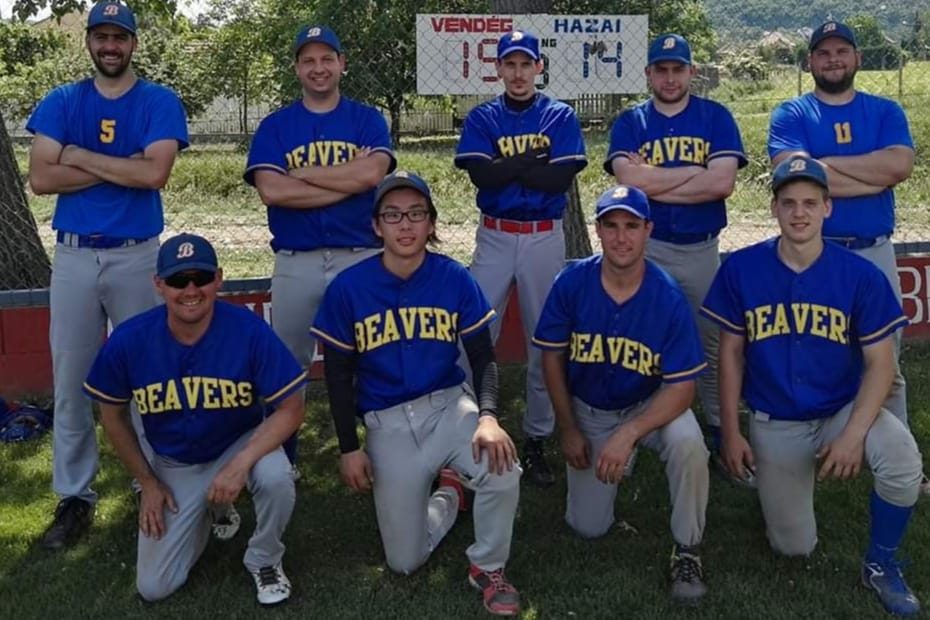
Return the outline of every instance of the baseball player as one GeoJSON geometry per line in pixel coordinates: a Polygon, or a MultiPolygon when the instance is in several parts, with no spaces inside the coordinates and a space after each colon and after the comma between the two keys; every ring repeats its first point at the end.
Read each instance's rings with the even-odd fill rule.
{"type": "Polygon", "coordinates": [[[344,482],[355,491],[373,490],[377,519],[389,568],[407,575],[425,563],[465,506],[464,486],[475,492],[473,511],[476,542],[466,550],[470,563],[468,582],[482,592],[485,609],[498,616],[519,614],[520,596],[504,575],[518,500],[520,471],[515,445],[497,422],[497,370],[488,326],[496,314],[467,270],[451,258],[426,250],[435,237],[436,211],[428,185],[415,174],[399,171],[383,180],[376,190],[373,228],[384,244],[384,252],[361,262],[338,275],[326,292],[311,331],[323,341],[329,401],[341,449],[340,470],[344,482]],[[459,341],[464,345],[474,376],[475,393],[465,382],[465,373],[457,363],[459,341]],[[366,448],[361,450],[356,431],[357,415],[367,427],[366,448]],[[438,471],[438,490],[429,492],[438,471]]]}
{"type": "MultiPolygon", "coordinates": [[[[273,328],[303,365],[310,366],[316,344],[308,331],[326,286],[342,269],[378,252],[380,242],[371,229],[370,218],[374,187],[396,165],[386,120],[376,109],[340,95],[339,84],[347,65],[338,36],[327,26],[314,25],[299,30],[292,49],[295,73],[302,86],[302,98],[264,118],[252,139],[244,180],[255,187],[267,208],[275,261],[272,277],[273,328]]],[[[287,448],[292,462],[296,456],[296,437],[287,448]]]]}
{"type": "MultiPolygon", "coordinates": [[[[538,39],[526,31],[513,31],[502,36],[498,42],[496,68],[506,92],[472,110],[466,118],[455,157],[455,165],[467,171],[477,190],[477,205],[481,213],[470,271],[499,315],[505,310],[512,285],[516,285],[527,346],[526,411],[524,418],[524,477],[533,484],[546,487],[554,483],[554,476],[544,456],[544,441],[554,431],[554,417],[542,377],[540,352],[529,344],[546,295],[557,273],[564,266],[565,248],[562,221],[568,191],[576,174],[587,165],[583,139],[574,109],[535,90],[535,80],[542,70],[538,39]]],[[[492,340],[498,339],[499,326],[493,325],[492,340]]]]}
{"type": "Polygon", "coordinates": [[[29,180],[35,194],[58,194],[52,225],[57,232],[50,290],[50,340],[53,368],[55,419],[53,434],[53,489],[60,497],[53,522],[43,535],[42,546],[57,550],[75,542],[93,521],[97,494],[90,488],[99,465],[93,413],[80,388],[103,339],[108,319],[114,326],[159,302],[151,284],[163,219],[160,191],[169,177],[177,152],[189,145],[184,108],[174,91],[136,77],[130,64],[137,45],[135,16],[127,6],[114,2],[96,3],[88,17],[85,44],[96,69],[94,77],[54,88],[38,105],[25,126],[34,136],[30,153],[29,180]]]}
{"type": "Polygon", "coordinates": [[[684,294],[669,275],[644,258],[645,246],[653,225],[648,197],[637,188],[620,185],[603,192],[596,205],[596,230],[604,252],[568,266],[558,276],[548,296],[532,342],[542,350],[545,380],[559,426],[562,450],[565,457],[568,485],[566,522],[585,539],[605,535],[613,523],[617,486],[634,451],[640,444],[658,452],[666,468],[672,504],[671,528],[675,542],[671,559],[671,596],[676,602],[695,603],[706,593],[702,564],[696,548],[702,539],[708,495],[708,454],[699,425],[689,407],[694,394],[696,378],[706,367],[695,322],[684,294]]]}
{"type": "Polygon", "coordinates": [[[223,280],[214,249],[205,238],[183,233],[166,241],[158,253],[155,287],[166,302],[117,326],[94,362],[83,390],[100,404],[102,425],[121,461],[142,485],[137,558],[137,589],[146,601],[163,600],[183,585],[210,538],[210,504],[232,504],[244,487],[253,495],[257,525],[243,560],[256,582],[258,603],[269,605],[282,602],[290,596],[291,585],[281,566],[284,546],[280,540],[294,507],[295,491],[288,460],[280,446],[302,424],[304,409],[301,390],[307,375],[281,341],[260,317],[245,309],[215,299],[223,280]],[[136,402],[148,440],[156,455],[149,461],[143,456],[128,418],[128,402],[136,402]],[[265,404],[274,411],[264,418],[265,404]]]}
{"type": "Polygon", "coordinates": [[[645,72],[652,92],[651,98],[621,114],[612,127],[605,171],[615,177],[619,183],[637,186],[649,196],[654,228],[647,244],[646,256],[671,274],[681,287],[696,318],[709,371],[700,376],[698,386],[715,464],[724,471],[720,458],[719,404],[716,372],[718,343],[716,326],[697,314],[719,264],[718,234],[727,225],[726,199],[733,191],[738,169],[747,164],[739,130],[731,113],[722,104],[691,94],[690,85],[697,71],[692,59],[689,43],[679,34],[662,34],[650,44],[645,72]]]}
{"type": "MultiPolygon", "coordinates": [[[[816,158],[826,168],[833,208],[832,216],[824,222],[823,233],[825,237],[870,260],[884,273],[900,303],[901,294],[893,244],[890,238],[894,230],[895,185],[907,179],[913,170],[915,152],[905,113],[897,102],[856,90],[854,80],[862,61],[853,31],[843,23],[828,20],[811,34],[808,61],[815,85],[814,91],[783,103],[772,113],[767,150],[774,166],[796,153],[816,158]]],[[[896,366],[895,376],[885,407],[907,425],[906,385],[900,367],[896,366]]],[[[896,365],[900,354],[900,331],[894,331],[893,338],[896,365]]],[[[921,487],[922,493],[930,493],[930,480],[924,475],[921,487]]]]}
{"type": "Polygon", "coordinates": [[[921,456],[908,428],[882,405],[891,387],[894,373],[893,333],[909,322],[887,280],[873,264],[838,245],[822,241],[822,227],[833,214],[826,169],[811,157],[794,155],[783,161],[773,173],[771,208],[781,231],[780,236],[737,251],[722,265],[700,312],[720,326],[720,384],[723,445],[726,462],[735,475],[754,470],[769,542],[775,551],[787,555],[810,555],[818,542],[813,500],[814,480],[855,478],[866,460],[875,482],[870,502],[871,522],[870,539],[862,567],[862,581],[892,614],[911,615],[919,612],[919,602],[908,587],[894,558],[918,496],[921,477],[921,456]],[[741,393],[752,413],[750,429],[752,449],[740,433],[737,409],[741,393]]]}

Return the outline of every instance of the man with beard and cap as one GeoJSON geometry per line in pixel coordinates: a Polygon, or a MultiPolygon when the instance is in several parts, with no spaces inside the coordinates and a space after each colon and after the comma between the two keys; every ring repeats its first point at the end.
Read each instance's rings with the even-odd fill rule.
{"type": "MultiPolygon", "coordinates": [[[[826,168],[833,213],[823,224],[823,237],[872,261],[886,276],[900,303],[902,299],[893,245],[891,241],[895,223],[895,186],[911,175],[916,155],[905,112],[897,102],[859,91],[854,86],[855,75],[863,63],[855,34],[846,24],[829,20],[814,31],[810,39],[808,60],[815,86],[813,91],[784,103],[772,113],[767,150],[774,166],[794,155],[806,155],[816,159],[826,168]]],[[[908,425],[905,382],[898,363],[891,390],[884,404],[898,419],[908,425]]],[[[895,360],[900,356],[900,330],[894,333],[895,360]]],[[[920,493],[930,494],[930,480],[923,476],[920,493]]]]}
{"type": "MultiPolygon", "coordinates": [[[[691,82],[697,73],[688,41],[681,35],[670,33],[657,36],[649,47],[646,74],[652,94],[651,98],[621,114],[612,128],[604,169],[621,184],[634,185],[649,196],[654,228],[646,246],[646,256],[669,273],[681,287],[696,318],[704,353],[710,370],[696,380],[712,449],[713,463],[724,470],[720,456],[720,429],[717,372],[718,328],[697,313],[720,263],[718,234],[727,225],[726,200],[733,191],[738,169],[747,164],[739,129],[730,111],[719,103],[698,96],[691,92],[691,82]]],[[[751,478],[733,478],[751,486],[751,478]]]]}
{"type": "Polygon", "coordinates": [[[168,88],[137,78],[130,64],[138,43],[135,18],[130,8],[117,2],[100,2],[92,8],[88,18],[85,44],[96,69],[95,76],[53,89],[38,105],[25,127],[34,135],[29,161],[29,182],[35,194],[58,194],[52,225],[57,235],[50,288],[50,340],[53,368],[55,419],[53,435],[53,489],[60,497],[53,522],[43,535],[42,546],[58,550],[74,542],[92,523],[97,497],[91,486],[99,465],[94,420],[89,399],[82,394],[82,385],[103,340],[108,319],[114,326],[159,303],[151,284],[164,220],[160,189],[166,184],[178,151],[189,145],[185,112],[179,97],[168,88]]]}

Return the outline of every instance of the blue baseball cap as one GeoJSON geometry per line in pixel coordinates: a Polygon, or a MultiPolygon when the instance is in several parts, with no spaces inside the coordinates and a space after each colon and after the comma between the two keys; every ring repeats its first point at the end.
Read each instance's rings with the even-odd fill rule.
{"type": "Polygon", "coordinates": [[[851,28],[842,22],[832,21],[828,21],[823,24],[814,31],[811,36],[809,46],[809,51],[813,51],[823,40],[833,37],[837,37],[845,40],[851,44],[854,48],[858,48],[856,37],[851,28]]]}
{"type": "Polygon", "coordinates": [[[522,52],[528,55],[535,61],[540,60],[539,42],[536,36],[524,31],[516,30],[505,34],[499,39],[497,49],[497,57],[499,61],[506,56],[514,52],[522,52]]]}
{"type": "Polygon", "coordinates": [[[650,65],[664,61],[672,61],[692,65],[691,49],[689,44],[685,38],[680,35],[671,33],[667,33],[658,36],[652,43],[649,48],[648,55],[648,64],[650,65]]]}
{"type": "Polygon", "coordinates": [[[633,214],[644,220],[650,220],[650,212],[649,199],[643,191],[635,187],[623,185],[617,185],[605,191],[598,199],[596,203],[595,216],[598,220],[606,214],[615,210],[623,210],[633,214]]]}
{"type": "Polygon", "coordinates": [[[93,6],[88,16],[87,29],[88,31],[98,26],[108,24],[120,27],[134,35],[136,32],[136,21],[132,10],[126,5],[116,2],[99,2],[93,6]]]}
{"type": "Polygon", "coordinates": [[[297,34],[294,41],[292,49],[294,55],[296,56],[304,46],[309,43],[317,42],[325,44],[332,48],[337,54],[341,54],[341,46],[339,38],[331,28],[323,25],[311,25],[301,29],[297,34]]]}
{"type": "Polygon", "coordinates": [[[794,155],[781,162],[774,170],[771,183],[773,193],[777,193],[780,188],[794,181],[803,180],[812,182],[825,189],[829,189],[827,176],[825,168],[817,161],[809,157],[801,155],[794,155]]]}
{"type": "Polygon", "coordinates": [[[375,191],[375,210],[376,214],[382,199],[387,193],[397,189],[406,188],[415,190],[425,197],[431,210],[435,210],[433,203],[429,186],[422,178],[415,174],[404,170],[398,170],[393,173],[388,175],[380,182],[375,191]]]}
{"type": "Polygon", "coordinates": [[[181,233],[165,241],[160,247],[157,259],[157,276],[164,279],[182,271],[197,270],[216,272],[218,268],[218,262],[216,253],[212,245],[203,237],[188,233],[181,233]]]}

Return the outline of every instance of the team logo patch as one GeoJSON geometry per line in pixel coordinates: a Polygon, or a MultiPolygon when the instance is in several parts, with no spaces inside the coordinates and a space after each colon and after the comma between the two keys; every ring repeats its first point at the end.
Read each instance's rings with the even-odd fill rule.
{"type": "Polygon", "coordinates": [[[619,199],[623,199],[627,197],[629,192],[628,193],[628,188],[624,187],[617,187],[614,191],[611,198],[619,199]]]}
{"type": "Polygon", "coordinates": [[[307,38],[317,37],[321,35],[321,29],[317,27],[315,27],[308,30],[307,34],[307,38]]]}
{"type": "Polygon", "coordinates": [[[792,161],[789,166],[789,172],[793,173],[806,171],[807,165],[806,161],[802,159],[798,159],[792,161]]]}
{"type": "Polygon", "coordinates": [[[119,14],[119,5],[115,4],[111,4],[103,8],[103,15],[109,17],[115,16],[119,14]]]}
{"type": "Polygon", "coordinates": [[[524,36],[523,32],[518,31],[514,31],[512,34],[511,39],[513,41],[521,41],[524,36]]]}
{"type": "Polygon", "coordinates": [[[402,178],[409,178],[409,174],[407,171],[403,170],[399,170],[394,173],[394,176],[402,178]]]}
{"type": "Polygon", "coordinates": [[[835,31],[837,28],[837,24],[832,22],[828,23],[826,23],[823,27],[822,32],[826,33],[829,32],[835,31]]]}
{"type": "Polygon", "coordinates": [[[667,37],[663,42],[662,49],[667,50],[675,48],[676,44],[676,41],[674,37],[667,37]]]}
{"type": "Polygon", "coordinates": [[[189,242],[185,242],[180,245],[176,257],[178,259],[182,259],[192,257],[194,254],[194,245],[189,242]]]}

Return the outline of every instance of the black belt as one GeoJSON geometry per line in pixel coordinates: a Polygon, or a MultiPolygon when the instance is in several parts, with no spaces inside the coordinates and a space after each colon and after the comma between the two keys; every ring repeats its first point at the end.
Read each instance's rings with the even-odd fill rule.
{"type": "Polygon", "coordinates": [[[848,249],[856,250],[857,249],[863,249],[875,246],[875,245],[888,239],[888,235],[885,235],[874,238],[837,237],[829,237],[825,236],[824,239],[832,242],[848,249]]]}
{"type": "Polygon", "coordinates": [[[718,237],[719,231],[707,233],[669,233],[653,230],[650,238],[665,242],[682,245],[694,244],[711,240],[718,237]]]}
{"type": "Polygon", "coordinates": [[[152,238],[128,238],[114,237],[103,235],[84,235],[59,231],[57,233],[57,242],[65,246],[77,248],[108,249],[127,247],[133,246],[147,241],[152,238]]]}

